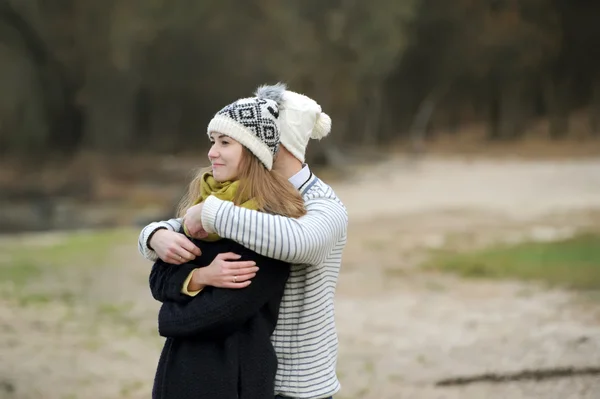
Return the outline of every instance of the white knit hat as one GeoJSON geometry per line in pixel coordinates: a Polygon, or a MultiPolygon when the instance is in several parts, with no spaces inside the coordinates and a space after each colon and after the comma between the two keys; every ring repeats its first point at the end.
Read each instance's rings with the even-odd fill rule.
{"type": "Polygon", "coordinates": [[[281,144],[296,158],[302,162],[305,162],[305,154],[309,139],[321,139],[330,133],[332,121],[330,117],[322,111],[320,105],[312,99],[304,95],[287,90],[285,85],[280,83],[272,86],[262,86],[256,91],[256,95],[271,97],[268,93],[272,91],[277,92],[283,89],[283,97],[280,103],[280,114],[279,119],[281,131],[281,144]]]}
{"type": "Polygon", "coordinates": [[[207,133],[216,132],[227,135],[240,143],[255,155],[265,166],[268,170],[272,170],[273,160],[279,148],[280,135],[279,117],[280,113],[277,99],[281,100],[283,89],[279,93],[275,91],[270,92],[271,98],[254,97],[241,99],[225,107],[217,113],[209,123],[207,133]]]}

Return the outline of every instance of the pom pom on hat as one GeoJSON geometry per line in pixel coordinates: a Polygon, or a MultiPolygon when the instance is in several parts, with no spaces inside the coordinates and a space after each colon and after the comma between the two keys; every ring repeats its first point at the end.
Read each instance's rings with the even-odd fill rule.
{"type": "Polygon", "coordinates": [[[279,105],[282,103],[284,94],[287,89],[286,84],[280,82],[273,85],[263,85],[258,87],[255,92],[254,95],[259,98],[268,99],[274,101],[279,105]]]}
{"type": "Polygon", "coordinates": [[[310,139],[315,139],[320,140],[331,132],[332,119],[327,114],[323,112],[319,104],[314,100],[304,95],[288,90],[284,83],[279,83],[274,85],[267,85],[261,86],[256,90],[255,95],[260,98],[266,98],[276,102],[282,107],[278,108],[281,112],[279,119],[281,127],[281,134],[280,141],[283,146],[288,151],[298,160],[305,163],[305,152],[310,139]]]}
{"type": "Polygon", "coordinates": [[[311,138],[320,140],[329,134],[331,130],[332,121],[330,117],[324,112],[320,112],[317,117],[317,119],[313,130],[311,134],[311,138]]]}

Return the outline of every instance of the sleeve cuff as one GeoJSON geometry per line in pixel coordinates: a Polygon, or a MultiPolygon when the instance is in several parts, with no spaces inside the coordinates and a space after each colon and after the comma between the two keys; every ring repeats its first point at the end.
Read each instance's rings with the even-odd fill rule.
{"type": "Polygon", "coordinates": [[[151,223],[144,228],[141,233],[138,243],[138,248],[143,257],[150,261],[154,261],[158,260],[158,256],[154,250],[150,249],[149,244],[149,240],[156,231],[160,229],[165,229],[173,231],[177,231],[176,229],[177,223],[180,223],[180,219],[173,219],[169,221],[163,221],[151,223]],[[172,224],[175,223],[175,226],[172,224]]]}
{"type": "Polygon", "coordinates": [[[169,229],[167,226],[158,223],[147,226],[142,233],[141,240],[139,244],[139,248],[143,255],[147,260],[154,261],[158,260],[158,256],[157,256],[156,252],[149,247],[149,241],[153,234],[157,231],[161,229],[169,229]]]}
{"type": "Polygon", "coordinates": [[[187,288],[192,278],[193,274],[196,269],[195,269],[190,272],[188,276],[184,282],[183,285],[181,289],[181,293],[192,297],[196,296],[196,295],[202,291],[202,289],[195,291],[189,291],[187,288]]]}
{"type": "Polygon", "coordinates": [[[202,225],[205,231],[209,233],[217,233],[215,223],[217,214],[222,206],[226,204],[227,201],[223,201],[212,195],[211,194],[204,202],[202,210],[202,225]]]}

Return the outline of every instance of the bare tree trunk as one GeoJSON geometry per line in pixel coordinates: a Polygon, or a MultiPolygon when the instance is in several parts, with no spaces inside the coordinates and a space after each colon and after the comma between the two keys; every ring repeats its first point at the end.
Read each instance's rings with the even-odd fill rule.
{"type": "Polygon", "coordinates": [[[0,24],[4,24],[14,30],[18,36],[8,45],[18,49],[25,53],[35,72],[36,85],[39,89],[39,97],[42,113],[41,117],[47,125],[47,134],[42,141],[42,149],[41,154],[49,154],[46,144],[53,145],[55,149],[66,144],[71,145],[76,141],[78,132],[74,131],[78,126],[72,123],[76,118],[76,112],[73,99],[74,93],[67,81],[59,63],[55,60],[42,37],[30,22],[14,8],[8,0],[0,0],[0,24]],[[60,139],[69,138],[66,142],[60,139]]]}
{"type": "Polygon", "coordinates": [[[139,81],[135,75],[114,70],[107,70],[106,73],[90,75],[83,90],[86,106],[84,127],[86,147],[103,151],[112,151],[126,150],[133,140],[135,131],[135,118],[136,96],[139,89],[139,81]]]}
{"type": "Polygon", "coordinates": [[[559,80],[555,77],[549,76],[546,80],[544,86],[544,94],[548,118],[549,120],[549,134],[552,139],[559,139],[564,137],[568,134],[569,128],[568,91],[568,81],[564,79],[559,80]]]}
{"type": "Polygon", "coordinates": [[[501,107],[499,83],[496,79],[492,79],[490,84],[488,110],[488,134],[487,136],[488,140],[499,140],[501,137],[500,127],[501,107]]]}
{"type": "Polygon", "coordinates": [[[369,92],[368,98],[368,102],[365,113],[365,128],[362,134],[362,141],[363,145],[372,147],[376,145],[381,144],[380,139],[380,133],[383,98],[383,92],[380,85],[372,84],[367,84],[369,92]]]}
{"type": "MultiPolygon", "coordinates": [[[[177,133],[181,133],[182,110],[178,98],[170,93],[153,93],[150,102],[150,107],[149,124],[147,133],[153,147],[159,149],[159,151],[174,151],[189,148],[189,136],[183,136],[177,133]]],[[[143,135],[145,132],[138,132],[143,135]]]]}
{"type": "Polygon", "coordinates": [[[445,94],[449,88],[448,83],[434,88],[423,100],[420,104],[416,113],[409,131],[410,144],[409,147],[409,152],[414,155],[421,154],[424,150],[424,146],[427,130],[432,116],[438,103],[445,94]]]}
{"type": "Polygon", "coordinates": [[[447,124],[448,132],[454,135],[458,133],[460,129],[461,125],[462,116],[463,108],[459,105],[450,105],[448,111],[448,120],[447,124]]]}
{"type": "Polygon", "coordinates": [[[600,77],[596,77],[592,84],[592,97],[589,108],[589,118],[590,122],[591,132],[594,137],[600,137],[600,77]]]}
{"type": "Polygon", "coordinates": [[[500,139],[513,139],[519,137],[523,132],[527,111],[526,102],[524,98],[524,92],[522,83],[518,81],[507,82],[501,87],[500,106],[499,133],[500,139]]]}

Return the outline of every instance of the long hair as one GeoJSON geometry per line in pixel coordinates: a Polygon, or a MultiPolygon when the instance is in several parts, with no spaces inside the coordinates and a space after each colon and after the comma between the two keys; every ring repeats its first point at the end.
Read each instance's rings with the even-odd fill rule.
{"type": "MultiPolygon", "coordinates": [[[[240,162],[238,179],[240,184],[233,201],[236,206],[249,199],[253,199],[257,202],[259,211],[294,218],[298,218],[306,214],[304,202],[299,192],[286,178],[276,171],[268,171],[257,157],[244,147],[242,153],[242,158],[240,162]]],[[[211,168],[203,168],[196,175],[190,183],[187,192],[182,199],[178,207],[178,217],[183,217],[188,208],[192,206],[199,199],[203,173],[209,172],[211,168]]]]}

